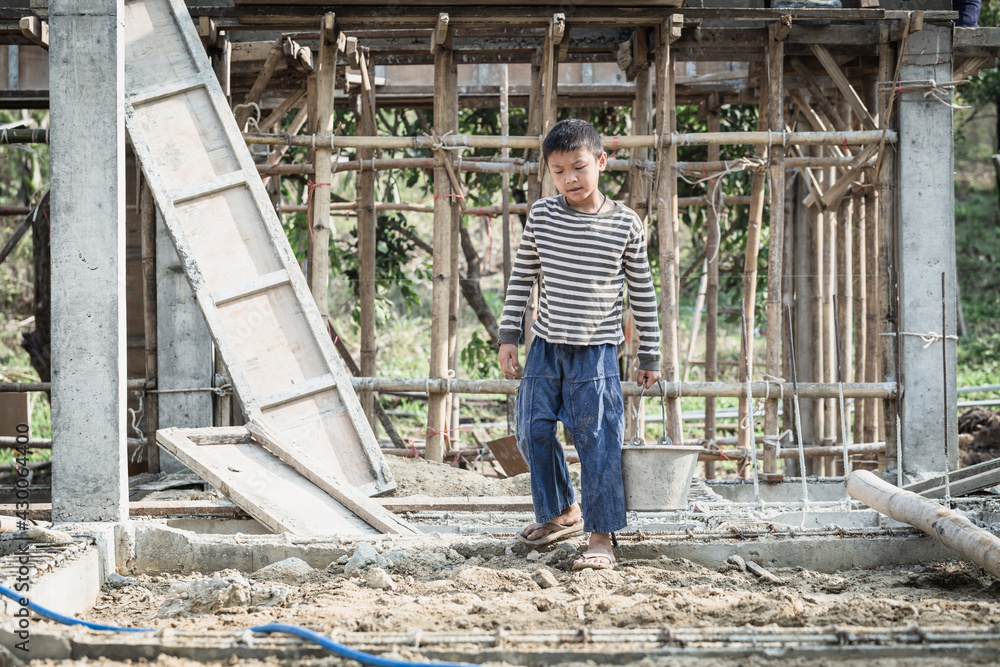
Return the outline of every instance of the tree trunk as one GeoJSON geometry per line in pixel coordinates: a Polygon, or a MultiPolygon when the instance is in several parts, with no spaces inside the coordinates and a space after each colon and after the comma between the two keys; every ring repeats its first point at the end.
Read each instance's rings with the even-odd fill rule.
{"type": "Polygon", "coordinates": [[[498,326],[495,318],[484,298],[480,287],[481,265],[481,259],[473,244],[464,220],[460,227],[461,246],[466,259],[467,267],[466,276],[459,281],[463,295],[490,337],[491,342],[494,347],[498,347],[499,339],[498,326]]]}

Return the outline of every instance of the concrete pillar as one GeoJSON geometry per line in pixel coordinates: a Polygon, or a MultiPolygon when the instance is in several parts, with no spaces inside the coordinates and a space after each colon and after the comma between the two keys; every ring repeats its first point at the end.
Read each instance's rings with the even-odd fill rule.
{"type": "MultiPolygon", "coordinates": [[[[157,309],[157,385],[160,390],[174,390],[211,387],[214,379],[213,348],[208,328],[161,216],[158,210],[156,235],[157,309]]],[[[211,427],[213,423],[213,394],[205,391],[158,394],[159,427],[211,427]]],[[[160,467],[162,472],[173,472],[186,469],[172,454],[160,449],[160,467]]]]}
{"type": "Polygon", "coordinates": [[[50,7],[51,203],[51,252],[52,284],[51,309],[53,456],[53,519],[57,521],[120,521],[128,519],[126,448],[125,215],[124,71],[123,48],[123,0],[52,0],[50,7]]]}
{"type": "MultiPolygon", "coordinates": [[[[955,243],[954,230],[952,109],[920,89],[902,93],[897,100],[900,136],[896,180],[898,220],[896,239],[900,302],[899,315],[902,335],[900,365],[903,394],[901,408],[903,472],[911,478],[945,470],[944,440],[947,428],[953,470],[957,463],[956,340],[944,340],[947,351],[946,371],[942,359],[941,339],[928,345],[922,338],[908,334],[942,332],[942,273],[946,273],[948,333],[955,334],[955,243]],[[943,397],[945,372],[948,386],[948,404],[946,410],[943,397]]],[[[900,75],[901,81],[952,80],[952,30],[947,26],[925,25],[925,29],[910,36],[900,75]]]]}

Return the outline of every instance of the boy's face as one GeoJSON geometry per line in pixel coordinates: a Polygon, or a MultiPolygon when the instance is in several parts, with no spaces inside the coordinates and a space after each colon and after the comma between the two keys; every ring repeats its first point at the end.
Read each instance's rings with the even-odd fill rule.
{"type": "Polygon", "coordinates": [[[602,203],[598,188],[599,174],[607,168],[607,155],[603,151],[599,157],[585,147],[571,151],[555,151],[549,154],[547,161],[548,168],[558,191],[566,197],[568,203],[576,208],[586,208],[597,207],[602,203]]]}

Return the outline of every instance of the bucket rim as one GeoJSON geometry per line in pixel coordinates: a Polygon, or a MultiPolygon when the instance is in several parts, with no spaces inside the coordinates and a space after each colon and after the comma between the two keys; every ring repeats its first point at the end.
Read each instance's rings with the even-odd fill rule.
{"type": "Polygon", "coordinates": [[[622,451],[663,451],[686,452],[702,452],[704,448],[700,446],[688,445],[624,445],[622,451]]]}

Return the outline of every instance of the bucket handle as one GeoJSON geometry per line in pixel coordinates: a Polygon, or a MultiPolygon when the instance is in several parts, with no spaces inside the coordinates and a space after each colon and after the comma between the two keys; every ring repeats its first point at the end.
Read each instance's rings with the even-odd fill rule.
{"type": "Polygon", "coordinates": [[[643,384],[636,410],[636,420],[635,418],[636,427],[634,435],[627,443],[628,446],[645,446],[646,444],[644,440],[639,433],[640,421],[638,417],[639,415],[639,407],[643,398],[646,388],[645,384],[643,384]]]}
{"type": "Polygon", "coordinates": [[[662,423],[663,425],[663,434],[657,442],[657,446],[670,446],[673,444],[671,439],[667,436],[667,423],[665,405],[665,387],[661,379],[656,382],[660,389],[662,423]]]}

